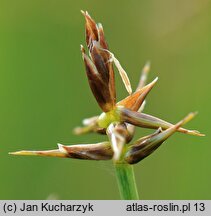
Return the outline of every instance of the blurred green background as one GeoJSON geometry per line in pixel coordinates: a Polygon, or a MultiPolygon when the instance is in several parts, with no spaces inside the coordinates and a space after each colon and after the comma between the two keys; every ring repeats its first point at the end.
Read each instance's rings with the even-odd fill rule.
{"type": "MultiPolygon", "coordinates": [[[[211,65],[211,0],[148,0],[118,1],[80,0],[76,1],[64,0],[38,0],[34,1],[22,0],[0,0],[0,96],[1,100],[0,111],[0,199],[118,199],[119,197],[111,161],[105,162],[82,161],[69,159],[30,157],[17,157],[8,155],[8,152],[25,149],[39,150],[56,148],[58,143],[66,144],[98,142],[107,138],[99,135],[74,136],[71,131],[75,126],[80,125],[83,118],[98,114],[100,110],[91,93],[84,70],[79,45],[85,44],[84,35],[84,19],[80,12],[81,8],[88,11],[96,21],[103,23],[106,37],[110,47],[128,73],[134,89],[137,83],[141,69],[147,60],[151,60],[152,66],[149,81],[158,75],[159,81],[148,97],[145,112],[173,122],[177,122],[191,111],[199,111],[199,115],[186,126],[190,128],[195,128],[206,134],[206,137],[200,138],[177,133],[164,144],[153,154],[134,167],[141,199],[211,199],[211,140],[209,135],[211,102],[210,97],[211,65]]],[[[116,75],[118,96],[119,100],[127,95],[120,79],[116,75]]],[[[136,138],[153,131],[144,129],[137,129],[136,138]]]]}

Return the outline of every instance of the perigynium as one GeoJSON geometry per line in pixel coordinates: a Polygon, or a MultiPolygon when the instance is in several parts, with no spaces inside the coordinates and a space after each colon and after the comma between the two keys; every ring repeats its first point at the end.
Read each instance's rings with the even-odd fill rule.
{"type": "Polygon", "coordinates": [[[43,151],[21,151],[9,153],[15,155],[33,155],[92,160],[112,160],[115,167],[121,199],[139,199],[132,165],[137,163],[152,153],[168,138],[176,132],[184,133],[197,136],[205,136],[196,130],[189,130],[182,127],[196,115],[196,111],[189,114],[175,125],[151,115],[143,113],[146,97],[155,85],[158,79],[157,77],[153,81],[146,85],[146,81],[150,67],[149,61],[144,67],[139,82],[135,91],[133,91],[127,74],[113,53],[111,52],[105,39],[103,28],[101,23],[96,24],[87,12],[82,11],[86,21],[85,27],[86,35],[86,43],[88,50],[88,55],[81,44],[81,50],[89,85],[96,100],[102,111],[100,115],[89,118],[83,120],[83,126],[74,129],[74,134],[83,134],[93,132],[107,135],[107,141],[93,144],[79,144],[66,146],[58,143],[58,149],[43,151]],[[117,69],[129,95],[121,101],[117,102],[115,84],[114,65],[117,69]],[[135,130],[135,126],[145,128],[156,129],[153,133],[147,136],[141,138],[132,142],[135,130]]]}

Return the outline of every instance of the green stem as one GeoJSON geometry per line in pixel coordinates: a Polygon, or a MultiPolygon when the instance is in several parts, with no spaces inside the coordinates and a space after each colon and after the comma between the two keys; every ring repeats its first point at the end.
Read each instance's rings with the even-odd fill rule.
{"type": "Polygon", "coordinates": [[[137,189],[136,184],[133,167],[132,165],[116,163],[117,164],[114,164],[116,172],[117,179],[119,191],[120,193],[121,199],[126,200],[138,200],[139,198],[138,192],[137,189]]]}

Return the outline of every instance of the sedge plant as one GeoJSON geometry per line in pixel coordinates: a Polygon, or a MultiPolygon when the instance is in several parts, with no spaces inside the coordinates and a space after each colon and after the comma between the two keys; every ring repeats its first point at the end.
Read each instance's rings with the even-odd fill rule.
{"type": "Polygon", "coordinates": [[[24,155],[47,156],[66,158],[71,158],[89,160],[112,160],[115,170],[121,199],[130,199],[135,200],[139,199],[134,173],[133,165],[139,162],[152,153],[167,139],[176,132],[199,136],[205,136],[196,130],[189,130],[181,127],[193,118],[197,114],[194,112],[190,113],[182,120],[176,124],[172,124],[168,122],[143,112],[146,97],[151,90],[155,85],[158,79],[157,77],[147,85],[146,82],[150,66],[149,62],[144,65],[136,90],[132,92],[130,81],[125,71],[118,60],[110,50],[105,39],[103,28],[101,24],[94,21],[87,12],[82,11],[86,21],[85,26],[86,43],[88,50],[88,56],[86,53],[85,48],[81,45],[82,58],[84,62],[86,73],[91,90],[98,104],[102,111],[100,115],[88,118],[83,120],[83,126],[74,129],[74,133],[78,135],[89,133],[97,133],[107,135],[107,140],[103,142],[92,144],[81,144],[67,145],[58,144],[58,149],[43,151],[20,151],[9,153],[13,155],[24,155]],[[127,97],[118,102],[116,100],[115,78],[114,73],[114,65],[117,69],[128,93],[127,97]],[[155,130],[152,134],[142,137],[136,141],[132,141],[135,131],[135,127],[149,128],[155,130]]]}

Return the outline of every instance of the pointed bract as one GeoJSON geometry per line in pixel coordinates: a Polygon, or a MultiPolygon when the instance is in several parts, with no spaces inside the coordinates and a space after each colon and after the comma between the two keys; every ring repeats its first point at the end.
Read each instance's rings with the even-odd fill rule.
{"type": "Polygon", "coordinates": [[[118,102],[117,105],[122,106],[129,109],[133,111],[138,111],[145,99],[148,94],[154,86],[158,79],[159,78],[156,78],[149,84],[140,89],[139,88],[136,92],[122,100],[123,101],[118,102]]]}
{"type": "Polygon", "coordinates": [[[69,158],[83,159],[90,160],[110,160],[113,156],[113,152],[111,146],[109,142],[101,142],[103,143],[91,144],[72,145],[70,145],[68,146],[59,144],[59,147],[60,151],[66,152],[69,158]]]}
{"type": "Polygon", "coordinates": [[[105,39],[103,27],[101,23],[99,23],[97,24],[98,30],[98,34],[99,42],[102,48],[104,49],[108,49],[108,45],[105,39]]]}
{"type": "MultiPolygon", "coordinates": [[[[143,69],[142,70],[142,71],[138,85],[136,89],[136,92],[143,88],[146,84],[148,75],[150,68],[150,62],[148,61],[145,65],[143,69]]],[[[127,123],[126,122],[127,129],[131,136],[131,140],[134,135],[135,133],[135,126],[131,124],[127,123]]],[[[139,105],[140,103],[141,105],[138,110],[137,110],[133,108],[132,110],[134,111],[143,112],[144,108],[145,108],[146,100],[145,100],[142,102],[139,100],[139,105]]],[[[140,99],[138,98],[142,99],[143,97],[142,98],[139,97],[136,99],[140,99]]],[[[125,100],[123,98],[122,102],[125,100]]],[[[129,106],[125,106],[126,107],[129,108],[129,106]]],[[[138,103],[134,103],[134,104],[138,104],[138,103]]],[[[130,96],[127,97],[130,98],[130,96]]],[[[149,91],[151,90],[150,88],[149,91]]],[[[147,95],[146,93],[146,95],[145,98],[147,95]]],[[[130,102],[129,104],[131,104],[130,102]]],[[[123,105],[123,106],[125,105],[121,104],[123,105]]]]}
{"type": "Polygon", "coordinates": [[[166,130],[162,132],[162,130],[160,129],[153,134],[142,138],[137,141],[129,146],[127,152],[125,156],[125,160],[129,163],[132,164],[136,163],[140,161],[151,154],[152,153],[168,138],[174,133],[183,125],[192,119],[196,114],[197,113],[190,113],[188,116],[181,121],[176,124],[177,125],[172,125],[171,127],[166,130]]]}
{"type": "Polygon", "coordinates": [[[94,116],[83,120],[83,125],[85,126],[79,127],[75,127],[73,131],[74,134],[77,135],[87,134],[88,133],[95,132],[99,134],[104,134],[105,136],[106,132],[106,128],[103,128],[99,127],[98,122],[99,116],[94,116]]]}
{"type": "Polygon", "coordinates": [[[74,128],[73,132],[75,135],[79,135],[89,133],[95,131],[98,126],[97,124],[98,116],[94,116],[89,118],[84,119],[82,123],[83,123],[84,126],[82,127],[78,127],[74,128]]]}
{"type": "Polygon", "coordinates": [[[93,39],[94,40],[98,41],[98,30],[95,22],[90,16],[87,11],[85,12],[81,10],[81,11],[85,18],[86,22],[85,26],[86,36],[86,41],[87,47],[90,47],[92,43],[93,39]]]}
{"type": "Polygon", "coordinates": [[[54,149],[56,150],[51,150],[39,151],[21,150],[23,151],[12,152],[8,153],[11,155],[24,156],[42,156],[47,157],[45,156],[52,157],[57,157],[66,158],[68,157],[66,153],[65,155],[65,153],[60,151],[59,149],[54,149]]]}
{"type": "MultiPolygon", "coordinates": [[[[121,117],[121,120],[129,123],[139,127],[147,128],[156,129],[160,127],[165,130],[172,126],[172,124],[156,117],[146,114],[132,111],[128,109],[122,107],[118,107],[121,117]]],[[[198,136],[204,136],[204,134],[202,134],[198,131],[194,130],[190,130],[182,128],[178,128],[177,131],[180,132],[187,134],[198,136]]]]}
{"type": "Polygon", "coordinates": [[[142,88],[146,85],[146,81],[148,76],[148,74],[150,70],[150,61],[148,61],[144,66],[142,70],[142,71],[138,85],[137,90],[142,88]]]}
{"type": "Polygon", "coordinates": [[[94,144],[89,144],[73,145],[67,146],[60,144],[58,144],[58,149],[54,150],[38,151],[25,151],[11,152],[10,154],[14,155],[31,156],[48,156],[53,157],[72,158],[78,159],[95,160],[110,160],[113,156],[113,152],[111,148],[111,146],[109,142],[104,142],[100,143],[94,144]]]}

